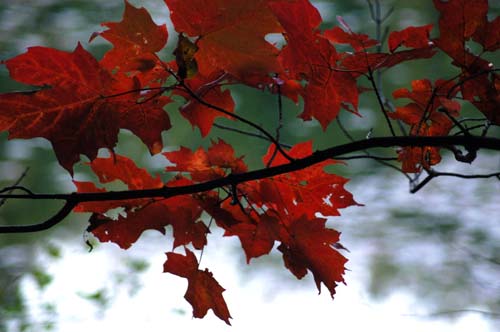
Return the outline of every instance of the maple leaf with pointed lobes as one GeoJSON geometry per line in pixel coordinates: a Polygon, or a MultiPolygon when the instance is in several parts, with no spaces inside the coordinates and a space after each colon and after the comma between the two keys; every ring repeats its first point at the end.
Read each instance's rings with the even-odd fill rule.
{"type": "MultiPolygon", "coordinates": [[[[165,235],[165,226],[171,225],[173,229],[174,247],[191,243],[197,249],[201,249],[206,243],[206,234],[210,232],[204,223],[198,221],[203,210],[198,201],[189,195],[179,197],[174,197],[167,199],[139,199],[105,202],[89,202],[81,203],[75,208],[75,212],[93,212],[88,229],[102,242],[112,242],[127,250],[132,244],[136,242],[143,232],[147,230],[156,230],[165,235]],[[124,215],[120,214],[117,219],[112,219],[105,215],[106,211],[119,207],[124,208],[124,215]]],[[[163,184],[159,177],[154,178],[144,169],[139,168],[128,158],[119,155],[115,155],[109,158],[97,158],[90,165],[93,171],[99,178],[100,182],[104,184],[118,180],[127,185],[128,189],[135,190],[161,188],[163,184]]],[[[105,189],[101,189],[88,182],[74,182],[79,192],[105,192],[105,189]]],[[[191,184],[188,179],[174,179],[165,184],[173,186],[191,184]]]]}
{"type": "Polygon", "coordinates": [[[188,172],[194,182],[201,182],[216,179],[227,175],[228,171],[232,173],[243,173],[247,171],[247,165],[243,162],[242,157],[238,158],[234,157],[234,148],[221,139],[216,142],[214,140],[206,152],[202,147],[193,152],[189,149],[184,147],[177,151],[168,152],[162,153],[169,161],[176,164],[175,166],[167,166],[165,170],[170,171],[188,172]]]}
{"type": "Polygon", "coordinates": [[[304,100],[304,112],[298,116],[305,120],[310,120],[314,117],[318,120],[324,130],[338,114],[342,107],[349,110],[348,105],[352,105],[352,112],[357,113],[358,101],[358,91],[354,77],[348,72],[335,71],[336,63],[338,56],[334,46],[320,34],[318,27],[321,22],[321,16],[315,7],[305,0],[293,1],[274,1],[269,5],[285,30],[284,34],[287,44],[281,51],[279,58],[284,69],[289,72],[291,76],[297,80],[305,78],[308,82],[302,93],[304,100]]]}
{"type": "Polygon", "coordinates": [[[210,308],[216,316],[223,320],[229,325],[231,325],[229,321],[231,317],[225,301],[222,294],[225,290],[214,278],[212,273],[208,269],[202,270],[198,270],[198,262],[195,256],[189,249],[185,249],[187,255],[183,255],[171,252],[167,253],[167,260],[164,264],[164,271],[188,279],[188,288],[184,297],[193,306],[193,316],[196,318],[203,318],[210,308]]]}
{"type": "Polygon", "coordinates": [[[323,31],[323,36],[331,42],[335,44],[348,44],[356,51],[361,51],[369,48],[379,44],[378,40],[370,39],[368,35],[355,33],[351,31],[347,32],[339,27],[334,27],[334,28],[323,31]]]}
{"type": "MultiPolygon", "coordinates": [[[[234,113],[235,104],[229,89],[223,90],[221,86],[213,83],[219,81],[225,74],[219,71],[215,71],[207,77],[198,75],[190,79],[183,81],[191,90],[195,92],[200,99],[209,104],[221,108],[230,113],[234,113]]],[[[232,119],[230,115],[222,113],[220,111],[204,105],[184,91],[175,91],[175,93],[186,98],[187,102],[180,107],[180,114],[184,117],[194,126],[198,127],[203,138],[207,136],[210,132],[214,122],[217,117],[222,117],[232,119]]]]}
{"type": "Polygon", "coordinates": [[[433,42],[453,59],[453,64],[461,69],[464,83],[460,85],[463,97],[477,107],[486,117],[490,121],[495,124],[500,124],[500,117],[497,111],[500,106],[499,89],[496,82],[500,79],[496,73],[487,74],[492,70],[490,62],[470,52],[467,43],[471,38],[482,45],[485,51],[497,50],[500,45],[500,34],[497,29],[496,33],[489,33],[487,38],[484,34],[490,32],[491,29],[500,25],[498,17],[492,22],[487,21],[488,5],[488,0],[475,0],[471,1],[459,0],[452,0],[445,2],[434,0],[435,7],[440,13],[439,25],[440,29],[440,36],[433,42]],[[470,77],[475,78],[470,81],[470,77]]]}
{"type": "Polygon", "coordinates": [[[112,43],[114,47],[104,55],[103,59],[100,61],[101,65],[111,71],[126,73],[130,76],[138,76],[142,84],[151,86],[151,83],[159,79],[164,79],[168,76],[168,72],[164,69],[155,53],[163,49],[166,44],[168,37],[166,25],[156,25],[152,19],[148,11],[143,7],[137,8],[131,5],[128,1],[124,1],[125,8],[122,21],[118,22],[106,22],[101,24],[109,29],[102,32],[93,34],[90,39],[100,36],[112,43]],[[164,70],[158,71],[151,71],[156,67],[160,67],[164,70]]]}
{"type": "MultiPolygon", "coordinates": [[[[251,201],[271,207],[278,211],[280,215],[288,213],[305,214],[310,218],[314,217],[316,212],[320,212],[326,216],[336,216],[340,215],[339,209],[354,205],[360,205],[353,199],[353,195],[343,187],[349,180],[337,175],[324,172],[325,166],[336,164],[335,160],[328,160],[310,167],[306,170],[302,170],[261,180],[256,183],[250,183],[248,188],[242,187],[247,193],[251,201]]],[[[303,158],[312,154],[312,141],[296,144],[288,153],[294,158],[303,158]]],[[[276,155],[270,166],[276,166],[289,162],[281,155],[276,155]]],[[[262,159],[266,165],[272,156],[272,147],[262,159]]]]}
{"type": "Polygon", "coordinates": [[[32,93],[9,93],[0,96],[0,130],[9,130],[9,138],[26,138],[43,137],[51,141],[60,164],[71,173],[73,164],[77,162],[81,153],[94,160],[99,148],[113,148],[117,140],[118,126],[121,114],[107,104],[103,96],[110,92],[109,88],[114,80],[80,44],[70,53],[43,47],[30,47],[27,52],[5,62],[13,79],[26,84],[51,87],[32,93]]]}
{"type": "Polygon", "coordinates": [[[430,41],[429,36],[433,26],[432,24],[418,27],[409,27],[403,30],[391,32],[389,36],[388,43],[390,52],[393,53],[397,48],[401,46],[405,46],[411,48],[425,48],[429,46],[430,41]]]}
{"type": "Polygon", "coordinates": [[[299,280],[307,274],[307,270],[311,270],[319,292],[321,292],[321,282],[327,287],[333,298],[337,284],[344,281],[343,276],[347,259],[332,247],[338,242],[340,233],[332,229],[325,228],[325,219],[314,218],[310,219],[305,216],[303,216],[291,221],[287,227],[288,234],[283,239],[278,249],[282,252],[285,265],[299,280]]]}
{"type": "MultiPolygon", "coordinates": [[[[449,116],[455,117],[459,115],[460,105],[457,101],[451,99],[458,93],[458,90],[450,91],[455,85],[454,81],[437,80],[434,85],[427,79],[412,81],[412,91],[405,88],[398,89],[393,92],[394,99],[405,98],[411,99],[413,102],[400,107],[396,107],[396,112],[388,114],[391,118],[398,119],[410,125],[411,125],[411,135],[432,136],[444,136],[448,134],[454,124],[447,115],[443,113],[443,110],[447,112],[449,116]]],[[[403,162],[402,168],[404,172],[412,173],[421,171],[422,166],[429,167],[438,163],[442,160],[437,147],[406,147],[399,150],[398,159],[403,162]]]]}
{"type": "Polygon", "coordinates": [[[474,34],[487,20],[488,4],[488,0],[451,0],[445,2],[441,0],[434,0],[434,5],[441,15],[439,21],[440,37],[434,40],[434,43],[451,57],[461,66],[468,66],[473,62],[475,57],[466,48],[466,41],[470,39],[474,34]]]}
{"type": "Polygon", "coordinates": [[[159,152],[162,146],[161,139],[161,131],[170,129],[170,123],[163,107],[171,100],[166,97],[142,103],[136,101],[141,98],[138,94],[129,94],[118,97],[105,97],[116,94],[115,85],[122,86],[98,63],[96,59],[80,45],[71,53],[43,47],[31,47],[27,52],[5,62],[12,78],[25,84],[50,87],[31,93],[8,93],[0,96],[0,130],[9,130],[9,138],[25,138],[44,137],[51,142],[60,164],[71,173],[73,165],[80,159],[80,153],[92,160],[96,157],[98,148],[113,149],[117,141],[117,136],[120,128],[127,128],[143,139],[152,153],[159,152]],[[146,132],[143,126],[148,124],[152,124],[146,132]]]}
{"type": "Polygon", "coordinates": [[[267,4],[269,0],[250,0],[244,1],[222,0],[164,0],[170,10],[172,21],[176,30],[192,37],[199,37],[196,44],[199,48],[195,56],[199,70],[204,76],[208,75],[215,69],[223,70],[236,77],[241,81],[245,82],[247,76],[266,76],[270,73],[281,72],[277,59],[278,50],[263,38],[268,34],[281,32],[282,28],[270,11],[267,4]]]}

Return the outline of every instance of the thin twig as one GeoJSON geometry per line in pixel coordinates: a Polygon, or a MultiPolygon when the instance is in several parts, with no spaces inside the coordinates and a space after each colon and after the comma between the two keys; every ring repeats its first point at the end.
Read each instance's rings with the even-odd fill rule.
{"type": "MultiPolygon", "coordinates": [[[[29,194],[33,194],[30,190],[24,187],[19,185],[23,179],[24,179],[27,174],[29,170],[29,167],[26,167],[26,168],[12,186],[6,187],[0,190],[0,193],[5,193],[3,192],[11,193],[15,190],[19,190],[24,191],[29,194]]],[[[0,201],[0,207],[4,205],[7,199],[8,198],[2,198],[0,201]]]]}
{"type": "MultiPolygon", "coordinates": [[[[276,129],[276,133],[275,140],[276,142],[280,142],[280,132],[283,125],[283,117],[282,102],[281,87],[279,83],[277,82],[276,87],[277,85],[278,105],[278,125],[276,129]]],[[[272,155],[267,164],[268,168],[272,163],[278,151],[278,146],[276,145],[272,155]]],[[[276,78],[277,81],[279,78],[276,78]]]]}
{"type": "Polygon", "coordinates": [[[500,312],[494,312],[476,309],[453,309],[451,310],[444,310],[426,314],[405,314],[405,316],[422,317],[427,317],[446,316],[462,314],[467,313],[475,313],[483,315],[488,316],[500,317],[500,312]]]}
{"type": "MultiPolygon", "coordinates": [[[[411,177],[400,169],[400,168],[394,165],[383,160],[378,160],[374,158],[377,162],[385,166],[393,169],[397,171],[403,175],[410,181],[411,181],[411,177]]],[[[351,142],[355,142],[356,141],[348,131],[343,125],[338,116],[337,118],[337,123],[339,127],[344,134],[351,142]]],[[[365,155],[369,158],[371,157],[370,151],[364,150],[365,155]]]]}
{"type": "Polygon", "coordinates": [[[280,145],[270,133],[262,127],[256,124],[251,121],[236,114],[228,111],[220,107],[207,102],[202,98],[188,86],[186,84],[183,79],[181,81],[173,71],[169,70],[172,75],[175,75],[179,82],[179,85],[193,98],[198,102],[203,105],[226,115],[237,120],[246,124],[256,129],[269,139],[276,147],[283,156],[290,161],[295,160],[287,154],[280,145]]]}
{"type": "MultiPolygon", "coordinates": [[[[397,161],[398,159],[394,157],[385,157],[370,155],[368,155],[364,154],[366,155],[356,155],[341,157],[337,157],[334,159],[339,160],[345,160],[364,159],[372,159],[378,161],[397,161]]],[[[388,165],[383,164],[386,166],[388,165]]]]}
{"type": "MultiPolygon", "coordinates": [[[[270,142],[268,138],[258,133],[251,132],[232,127],[218,124],[214,122],[213,126],[219,129],[224,130],[235,132],[241,134],[248,136],[257,138],[265,140],[269,142],[270,142]]],[[[293,146],[292,145],[280,142],[280,145],[285,148],[290,148],[293,146]]]]}
{"type": "Polygon", "coordinates": [[[414,186],[410,189],[410,193],[416,193],[421,189],[433,179],[442,176],[459,177],[457,178],[469,179],[490,178],[495,177],[500,181],[500,172],[496,172],[487,174],[464,174],[449,172],[441,172],[430,169],[426,169],[428,175],[425,179],[414,186]]]}

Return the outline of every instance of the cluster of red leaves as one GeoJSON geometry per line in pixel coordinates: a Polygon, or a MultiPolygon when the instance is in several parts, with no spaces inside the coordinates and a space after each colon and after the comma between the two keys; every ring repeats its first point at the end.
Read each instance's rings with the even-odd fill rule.
{"type": "MultiPolygon", "coordinates": [[[[333,246],[338,246],[339,233],[325,227],[325,219],[315,217],[316,211],[326,215],[339,215],[338,209],[356,204],[351,194],[344,188],[345,178],[324,172],[323,168],[336,162],[328,161],[314,166],[309,170],[241,184],[232,191],[211,191],[200,194],[180,196],[164,199],[144,199],[120,201],[82,203],[75,210],[79,212],[92,212],[89,229],[101,242],[112,241],[127,250],[147,230],[155,230],[165,233],[165,227],[172,226],[174,240],[173,247],[191,245],[196,249],[202,249],[207,243],[208,228],[200,218],[203,211],[207,212],[217,225],[225,230],[224,236],[238,236],[248,260],[270,253],[277,241],[287,268],[299,278],[305,276],[308,269],[312,272],[318,288],[323,282],[333,296],[336,284],[343,281],[343,273],[346,260],[333,246]],[[116,208],[123,209],[115,220],[107,216],[106,212],[116,208]]],[[[213,180],[227,175],[245,172],[247,168],[242,159],[235,157],[232,147],[220,139],[206,151],[201,148],[195,151],[182,147],[179,151],[165,152],[164,157],[177,165],[166,167],[166,171],[179,171],[178,175],[164,184],[159,178],[153,178],[146,170],[138,168],[130,159],[117,155],[106,158],[97,158],[89,164],[103,185],[118,180],[131,190],[159,188],[163,186],[174,187],[213,180]]],[[[187,256],[169,253],[164,270],[189,279],[189,285],[185,298],[193,305],[195,317],[203,317],[208,307],[213,309],[216,315],[228,322],[229,314],[222,296],[222,290],[209,271],[198,270],[195,255],[186,249],[187,256]],[[204,298],[209,298],[208,302],[194,296],[194,292],[204,298]]],[[[310,155],[312,151],[312,143],[304,143],[296,146],[288,152],[293,157],[298,158],[310,155]]],[[[97,187],[91,182],[75,182],[79,192],[101,192],[106,190],[97,187]]],[[[272,161],[272,166],[285,163],[281,156],[272,161]]],[[[274,149],[270,148],[263,162],[268,162],[274,149]]]]}
{"type": "MultiPolygon", "coordinates": [[[[461,72],[455,78],[432,83],[426,79],[412,81],[412,89],[394,90],[393,98],[408,98],[412,101],[389,115],[411,126],[411,135],[438,136],[448,134],[461,107],[454,99],[459,95],[474,105],[492,122],[498,124],[498,76],[490,71],[490,63],[468,51],[467,42],[471,39],[483,47],[483,52],[497,51],[500,46],[499,19],[487,21],[488,0],[433,0],[440,14],[438,39],[430,39],[432,24],[390,33],[388,53],[372,51],[379,41],[353,31],[341,17],[340,26],[320,31],[321,15],[308,0],[165,0],[179,40],[172,60],[165,61],[158,56],[169,36],[165,25],[156,25],[145,8],[135,8],[126,1],[122,21],[104,23],[105,31],[93,34],[91,40],[99,36],[109,41],[113,47],[98,61],[79,44],[72,53],[44,47],[32,47],[25,53],[3,62],[14,80],[41,88],[37,91],[0,94],[0,131],[8,131],[10,139],[43,137],[51,142],[60,164],[71,173],[81,154],[86,155],[101,184],[119,180],[131,190],[178,187],[215,180],[229,175],[248,172],[243,159],[235,157],[232,147],[222,140],[214,141],[207,151],[183,148],[163,154],[173,165],[164,170],[178,173],[167,183],[137,167],[130,159],[112,153],[110,158],[96,158],[99,148],[114,149],[120,129],[128,129],[142,140],[153,155],[163,150],[161,133],[171,127],[165,108],[175,94],[186,99],[179,112],[205,136],[209,134],[216,117],[233,117],[235,104],[229,90],[221,88],[223,83],[239,83],[258,88],[269,87],[272,93],[280,93],[296,102],[302,97],[305,109],[299,116],[305,120],[317,119],[324,130],[343,109],[358,114],[359,94],[358,78],[365,77],[372,81],[374,71],[417,59],[426,59],[441,51],[450,56],[461,72]],[[265,40],[265,36],[280,33],[287,42],[281,49],[265,40]],[[336,44],[348,45],[353,52],[337,52],[336,44]]],[[[337,284],[343,281],[345,259],[338,251],[339,232],[325,227],[325,216],[339,216],[339,209],[357,204],[344,187],[347,180],[324,170],[336,161],[327,161],[300,171],[196,194],[172,197],[81,203],[74,211],[92,213],[89,229],[100,241],[112,241],[126,250],[147,230],[164,232],[167,225],[173,228],[174,248],[190,245],[200,251],[207,243],[208,226],[200,219],[204,211],[229,236],[238,236],[248,261],[270,252],[277,242],[287,268],[299,279],[311,271],[318,288],[323,283],[333,296],[337,284]],[[121,210],[117,218],[109,218],[108,211],[121,210]]],[[[229,325],[230,314],[222,296],[223,289],[208,270],[200,270],[194,253],[185,247],[185,256],[169,251],[163,270],[188,279],[187,299],[193,307],[194,317],[203,317],[209,308],[229,325]]],[[[404,148],[399,154],[404,172],[416,172],[439,162],[441,156],[436,148],[404,148]]],[[[271,145],[262,162],[270,167],[286,163],[292,158],[301,158],[312,154],[312,142],[297,144],[288,151],[288,160],[271,145]]],[[[79,192],[105,192],[92,183],[74,181],[79,192]]]]}

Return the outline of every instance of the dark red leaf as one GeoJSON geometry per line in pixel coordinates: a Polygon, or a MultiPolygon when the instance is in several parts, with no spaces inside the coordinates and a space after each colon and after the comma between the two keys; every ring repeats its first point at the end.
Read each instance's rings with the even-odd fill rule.
{"type": "Polygon", "coordinates": [[[198,261],[192,252],[186,248],[186,256],[171,252],[167,253],[167,260],[164,264],[164,272],[171,273],[188,279],[188,288],[185,295],[185,299],[192,305],[194,318],[203,318],[209,309],[212,309],[215,315],[230,325],[229,319],[231,318],[230,314],[222,294],[225,290],[214,278],[212,274],[208,269],[202,270],[198,270],[198,261]]]}

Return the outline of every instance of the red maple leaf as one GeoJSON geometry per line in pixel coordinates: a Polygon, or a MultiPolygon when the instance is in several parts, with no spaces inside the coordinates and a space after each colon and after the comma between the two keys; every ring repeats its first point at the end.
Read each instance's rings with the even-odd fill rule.
{"type": "MultiPolygon", "coordinates": [[[[75,212],[93,212],[88,230],[103,242],[111,241],[125,250],[136,242],[143,232],[147,230],[157,230],[165,235],[165,227],[169,225],[173,226],[174,247],[187,244],[191,242],[195,248],[200,249],[206,244],[206,235],[209,231],[205,224],[199,220],[203,210],[198,201],[191,196],[185,196],[166,199],[139,199],[110,202],[91,202],[79,204],[75,212]],[[119,208],[123,208],[123,212],[115,220],[104,214],[110,209],[119,208]]],[[[90,165],[94,173],[98,176],[101,183],[105,184],[118,180],[127,185],[128,189],[134,190],[159,188],[163,187],[163,183],[158,177],[154,178],[144,169],[139,168],[128,158],[119,155],[115,155],[109,158],[96,158],[90,165]]],[[[75,182],[79,191],[84,190],[88,192],[101,192],[106,191],[84,182],[75,182]]],[[[174,186],[190,184],[186,179],[173,179],[165,185],[174,186]]]]}
{"type": "Polygon", "coordinates": [[[116,145],[119,128],[126,128],[131,130],[142,138],[152,153],[161,151],[161,131],[171,128],[167,114],[163,110],[164,105],[170,101],[168,97],[141,102],[143,98],[139,93],[116,96],[116,86],[122,86],[97,61],[93,56],[79,46],[71,53],[43,47],[32,47],[25,53],[5,62],[12,78],[23,83],[47,88],[31,93],[13,93],[3,94],[0,98],[0,107],[3,111],[0,115],[0,130],[9,130],[9,138],[24,138],[43,137],[51,141],[60,164],[72,173],[72,165],[80,159],[80,154],[84,154],[91,160],[95,158],[100,147],[111,149],[116,145]],[[150,125],[149,130],[145,130],[143,125],[150,125]]]}
{"type": "Polygon", "coordinates": [[[323,31],[323,36],[331,42],[335,44],[348,44],[356,51],[361,51],[370,48],[380,43],[376,40],[370,39],[368,35],[355,33],[352,31],[347,32],[339,27],[334,27],[334,28],[323,31]]]}
{"type": "Polygon", "coordinates": [[[303,91],[304,104],[304,112],[299,116],[305,120],[316,118],[325,130],[331,121],[337,117],[341,107],[348,108],[350,104],[353,108],[352,112],[357,112],[358,102],[358,91],[354,77],[348,72],[335,70],[338,55],[333,45],[321,35],[318,29],[321,19],[319,12],[307,1],[302,0],[293,2],[283,1],[276,1],[271,4],[271,8],[285,30],[285,37],[287,44],[282,50],[279,57],[283,67],[296,80],[308,79],[308,83],[303,91]]]}
{"type": "MultiPolygon", "coordinates": [[[[399,119],[410,125],[412,135],[431,136],[444,136],[448,134],[452,127],[454,122],[449,118],[459,116],[460,104],[452,99],[457,92],[453,81],[436,80],[433,88],[431,81],[425,79],[412,81],[412,92],[404,87],[393,92],[393,97],[397,99],[402,98],[407,98],[412,100],[413,102],[401,107],[396,107],[396,112],[388,114],[392,118],[399,119]]],[[[420,172],[423,166],[427,168],[440,162],[441,158],[438,147],[405,147],[399,151],[399,160],[403,162],[402,169],[406,172],[420,172]]]]}
{"type": "Polygon", "coordinates": [[[208,269],[202,270],[198,269],[198,262],[195,256],[189,249],[185,249],[187,255],[183,255],[171,252],[167,253],[167,260],[164,264],[164,271],[188,279],[188,288],[184,297],[193,306],[193,316],[196,318],[203,318],[209,309],[212,309],[215,315],[230,325],[229,319],[231,317],[225,301],[222,294],[225,290],[214,278],[212,274],[208,269]]]}
{"type": "Polygon", "coordinates": [[[135,76],[139,78],[143,86],[153,86],[156,80],[164,79],[168,76],[168,72],[164,68],[155,53],[160,51],[165,46],[168,36],[166,25],[156,25],[152,19],[148,11],[144,8],[136,8],[125,1],[125,8],[122,21],[118,22],[106,22],[101,24],[109,29],[102,32],[93,34],[90,40],[99,35],[112,43],[114,47],[108,51],[100,62],[102,66],[115,73],[126,73],[122,80],[135,76]]]}
{"type": "MultiPolygon", "coordinates": [[[[314,217],[316,212],[320,212],[326,216],[340,216],[339,209],[354,205],[358,205],[353,198],[352,194],[347,191],[344,187],[348,180],[338,175],[326,173],[324,167],[338,163],[332,159],[312,166],[307,169],[273,177],[268,179],[263,179],[256,184],[250,183],[251,187],[247,189],[248,194],[252,201],[260,204],[264,204],[280,211],[280,215],[293,212],[299,215],[304,213],[309,217],[314,217]]],[[[289,152],[289,155],[295,158],[301,158],[313,154],[311,141],[295,145],[289,152]]],[[[281,155],[277,155],[271,164],[273,166],[279,165],[287,162],[285,158],[281,155]]],[[[264,163],[267,164],[271,158],[273,149],[270,148],[267,153],[263,158],[264,163]]]]}
{"type": "MultiPolygon", "coordinates": [[[[222,109],[226,112],[233,113],[235,105],[229,89],[223,90],[219,84],[213,82],[219,82],[224,78],[225,74],[219,71],[215,71],[207,77],[199,75],[185,81],[186,86],[190,89],[202,100],[206,103],[222,109]]],[[[230,116],[220,111],[206,105],[201,104],[197,99],[193,97],[188,93],[183,90],[174,92],[187,99],[187,102],[180,107],[180,114],[190,122],[193,127],[197,126],[200,130],[202,137],[207,136],[211,129],[216,117],[232,118],[230,116]]]]}
{"type": "Polygon", "coordinates": [[[388,43],[390,52],[393,53],[397,48],[401,46],[405,46],[411,48],[425,48],[429,46],[431,42],[429,38],[430,32],[432,30],[433,24],[417,27],[412,26],[400,31],[396,31],[392,32],[389,36],[388,43]]]}
{"type": "Polygon", "coordinates": [[[189,2],[182,0],[164,0],[171,12],[171,18],[176,30],[192,37],[199,37],[197,44],[199,48],[195,56],[201,73],[206,76],[212,73],[215,68],[228,72],[242,81],[253,75],[266,76],[270,73],[281,72],[277,59],[278,50],[264,39],[267,34],[281,32],[282,29],[267,5],[268,0],[248,0],[243,2],[228,0],[194,0],[189,2]]]}
{"type": "Polygon", "coordinates": [[[471,1],[461,0],[452,0],[445,2],[434,0],[435,7],[440,13],[439,25],[440,29],[440,36],[433,42],[453,59],[453,64],[461,69],[461,78],[464,82],[460,86],[463,97],[475,105],[493,124],[500,124],[500,117],[497,111],[500,106],[499,89],[497,83],[499,76],[494,73],[487,75],[492,70],[492,64],[478,55],[473,54],[466,43],[472,39],[481,44],[484,51],[494,51],[500,47],[500,35],[498,28],[500,21],[498,17],[492,22],[487,21],[488,5],[488,0],[475,0],[471,1]]]}
{"type": "Polygon", "coordinates": [[[347,259],[332,247],[339,241],[339,233],[334,230],[325,228],[325,220],[316,218],[310,219],[304,216],[291,221],[287,228],[289,237],[284,239],[282,243],[278,248],[282,253],[285,265],[299,280],[307,274],[307,270],[311,271],[314,277],[318,290],[321,291],[321,283],[324,283],[329,290],[332,297],[334,296],[336,287],[339,282],[344,282],[343,275],[347,259]]]}
{"type": "Polygon", "coordinates": [[[200,182],[207,181],[222,177],[228,174],[228,172],[237,173],[247,172],[247,168],[241,157],[237,159],[234,155],[234,149],[220,138],[217,142],[213,141],[211,147],[206,151],[200,148],[194,152],[187,148],[183,147],[178,151],[166,152],[162,154],[171,162],[177,164],[174,166],[167,166],[166,170],[171,171],[188,172],[194,182],[200,182]]]}
{"type": "Polygon", "coordinates": [[[108,104],[103,97],[108,94],[113,83],[111,75],[101,67],[91,54],[79,46],[71,53],[43,47],[32,47],[25,53],[5,62],[12,78],[26,84],[51,87],[32,93],[15,93],[3,94],[0,99],[0,130],[9,130],[9,138],[24,138],[43,137],[51,141],[60,164],[71,172],[73,164],[79,160],[79,155],[83,154],[94,160],[99,148],[113,148],[117,140],[120,118],[120,113],[108,104]]]}

